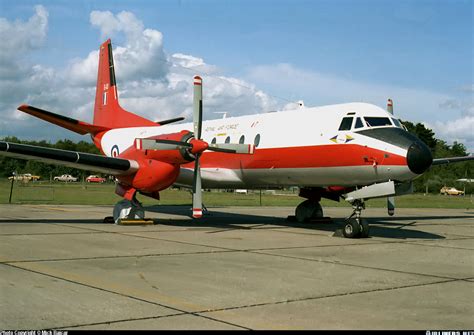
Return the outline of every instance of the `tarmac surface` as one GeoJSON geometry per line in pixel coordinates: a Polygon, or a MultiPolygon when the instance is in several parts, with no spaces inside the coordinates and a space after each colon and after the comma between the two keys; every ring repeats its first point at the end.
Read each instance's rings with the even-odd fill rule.
{"type": "Polygon", "coordinates": [[[335,222],[299,224],[285,220],[295,210],[287,207],[234,207],[210,209],[211,214],[200,221],[189,219],[190,208],[179,206],[148,207],[147,217],[155,219],[155,225],[139,226],[122,226],[101,223],[104,217],[110,215],[112,208],[105,206],[0,205],[0,329],[317,329],[418,329],[429,330],[474,328],[474,210],[418,209],[398,209],[395,217],[387,217],[385,209],[367,209],[363,213],[371,225],[371,237],[364,239],[348,239],[332,236],[342,225],[342,219],[350,214],[350,208],[325,208],[325,215],[332,217],[335,222]]]}

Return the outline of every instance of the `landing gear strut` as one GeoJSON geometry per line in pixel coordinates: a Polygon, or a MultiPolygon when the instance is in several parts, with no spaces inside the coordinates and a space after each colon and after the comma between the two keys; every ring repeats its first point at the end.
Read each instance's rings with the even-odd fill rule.
{"type": "Polygon", "coordinates": [[[369,235],[369,226],[366,220],[361,219],[361,213],[364,208],[365,210],[365,203],[361,200],[357,199],[352,202],[352,205],[354,210],[352,214],[345,220],[344,226],[342,232],[345,238],[367,238],[369,235]]]}

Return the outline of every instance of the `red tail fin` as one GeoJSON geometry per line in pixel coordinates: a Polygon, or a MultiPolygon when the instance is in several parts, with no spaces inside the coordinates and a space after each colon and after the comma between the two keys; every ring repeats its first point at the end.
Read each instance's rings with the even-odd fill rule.
{"type": "Polygon", "coordinates": [[[94,125],[110,128],[115,128],[145,126],[156,126],[157,124],[149,120],[127,111],[120,107],[118,100],[118,94],[116,84],[113,58],[111,40],[109,39],[100,46],[99,55],[98,77],[97,82],[96,95],[94,111],[94,125]]]}

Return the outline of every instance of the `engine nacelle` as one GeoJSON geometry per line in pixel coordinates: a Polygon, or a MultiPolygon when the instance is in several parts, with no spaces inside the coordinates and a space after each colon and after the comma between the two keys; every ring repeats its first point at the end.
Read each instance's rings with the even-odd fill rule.
{"type": "Polygon", "coordinates": [[[159,161],[151,159],[142,159],[138,160],[139,168],[137,172],[132,175],[119,177],[120,182],[145,193],[152,193],[160,191],[169,187],[175,182],[179,174],[180,169],[179,165],[167,163],[168,162],[159,161]]]}

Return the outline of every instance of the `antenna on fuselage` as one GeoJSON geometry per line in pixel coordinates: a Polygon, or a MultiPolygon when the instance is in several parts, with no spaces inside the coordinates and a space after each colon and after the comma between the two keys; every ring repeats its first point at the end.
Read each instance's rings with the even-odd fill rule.
{"type": "Polygon", "coordinates": [[[225,119],[227,115],[228,112],[213,112],[216,114],[223,114],[222,119],[225,119]]]}

